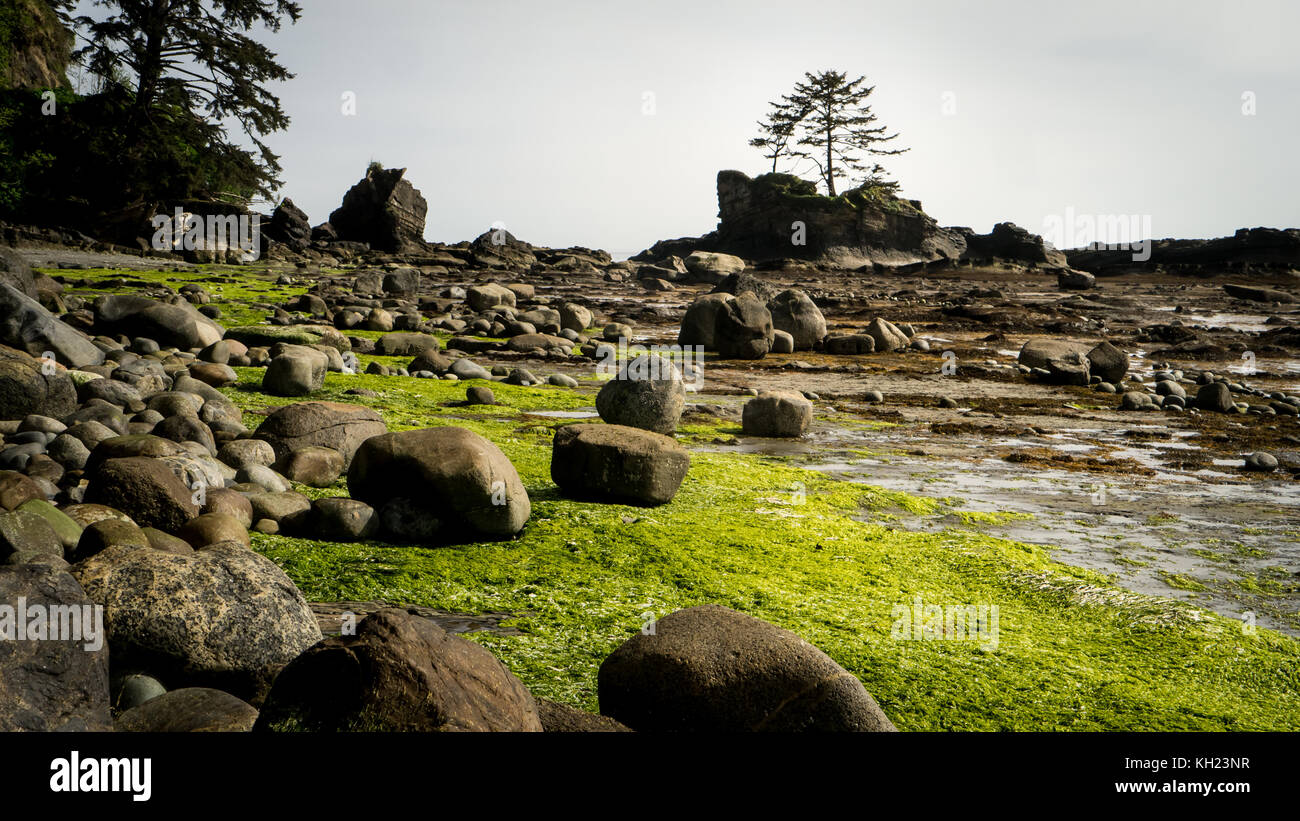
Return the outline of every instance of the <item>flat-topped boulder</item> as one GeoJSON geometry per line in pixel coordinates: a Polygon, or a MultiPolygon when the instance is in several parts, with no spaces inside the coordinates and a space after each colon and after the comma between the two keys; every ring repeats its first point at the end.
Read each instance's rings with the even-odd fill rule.
{"type": "Polygon", "coordinates": [[[270,444],[277,460],[284,458],[293,451],[310,446],[327,447],[343,455],[345,468],[349,466],[358,447],[369,438],[387,433],[387,427],[379,413],[365,406],[325,401],[295,403],[278,409],[267,416],[255,431],[255,437],[270,444]]]}
{"type": "Polygon", "coordinates": [[[551,462],[551,477],[565,494],[576,498],[650,505],[664,504],[674,497],[689,469],[690,459],[688,451],[672,437],[637,428],[606,424],[574,424],[562,427],[555,434],[551,462]]]}
{"type": "Polygon", "coordinates": [[[204,348],[221,339],[225,332],[221,325],[201,313],[183,298],[169,303],[132,295],[112,294],[98,297],[94,302],[95,326],[99,333],[120,333],[132,337],[147,337],[164,346],[174,346],[181,349],[204,348]]]}

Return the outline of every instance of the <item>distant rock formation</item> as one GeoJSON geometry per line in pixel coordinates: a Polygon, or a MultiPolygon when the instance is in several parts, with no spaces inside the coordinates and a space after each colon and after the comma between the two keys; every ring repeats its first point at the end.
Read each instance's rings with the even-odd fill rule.
{"type": "Polygon", "coordinates": [[[815,260],[850,269],[867,265],[899,266],[961,260],[1007,259],[1054,268],[1065,268],[1067,259],[1038,236],[1009,223],[998,224],[990,234],[980,235],[967,228],[944,228],[923,211],[920,201],[900,199],[879,191],[855,189],[837,197],[819,196],[813,183],[785,174],[765,174],[752,179],[739,171],[719,171],[717,182],[720,221],[717,230],[702,237],[661,241],[631,259],[648,262],[674,256],[684,257],[697,250],[732,254],[752,260],[790,258],[815,260]]]}
{"type": "Polygon", "coordinates": [[[969,261],[1001,259],[1026,262],[1053,268],[1065,268],[1068,264],[1067,256],[1040,237],[1012,223],[998,223],[989,234],[977,234],[969,228],[961,227],[944,229],[961,233],[965,237],[966,250],[962,258],[969,261]]]}
{"type": "Polygon", "coordinates": [[[957,259],[965,249],[961,237],[939,228],[936,222],[921,210],[920,202],[876,197],[857,189],[837,198],[819,196],[813,183],[785,174],[766,174],[753,179],[738,171],[720,171],[717,180],[720,222],[717,231],[718,250],[748,258],[830,258],[848,266],[870,263],[902,264],[944,258],[957,259]]]}
{"type": "Polygon", "coordinates": [[[269,239],[286,244],[296,251],[300,251],[308,247],[313,237],[313,230],[305,213],[295,205],[291,199],[285,198],[276,208],[263,232],[269,239]]]}
{"type": "Polygon", "coordinates": [[[494,227],[475,238],[470,244],[471,258],[474,264],[490,268],[503,268],[526,269],[537,261],[533,247],[528,243],[519,240],[502,227],[494,227]]]}
{"type": "Polygon", "coordinates": [[[371,248],[391,253],[418,253],[426,248],[423,236],[427,206],[425,198],[403,176],[406,169],[383,169],[376,164],[367,169],[366,176],[346,193],[340,208],[331,213],[328,220],[339,240],[367,243],[371,248]]]}
{"type": "Polygon", "coordinates": [[[1300,228],[1281,229],[1257,227],[1238,229],[1233,236],[1213,239],[1161,239],[1151,241],[1149,257],[1144,249],[1092,246],[1087,248],[1067,250],[1065,254],[1071,267],[1103,275],[1155,270],[1188,274],[1254,270],[1300,271],[1300,228]]]}
{"type": "Polygon", "coordinates": [[[54,10],[47,0],[23,0],[4,4],[7,8],[0,16],[0,88],[66,88],[70,86],[66,73],[73,43],[73,34],[60,23],[54,10]]]}

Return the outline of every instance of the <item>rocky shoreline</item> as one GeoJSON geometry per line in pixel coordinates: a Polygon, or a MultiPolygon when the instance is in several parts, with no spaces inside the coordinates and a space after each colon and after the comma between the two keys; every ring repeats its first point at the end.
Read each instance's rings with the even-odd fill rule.
{"type": "MultiPolygon", "coordinates": [[[[554,700],[561,687],[530,668],[528,685],[491,652],[559,627],[546,608],[489,606],[471,586],[436,593],[438,575],[405,570],[386,588],[396,552],[444,563],[513,546],[521,563],[549,527],[577,527],[554,547],[583,543],[588,516],[633,527],[718,494],[716,456],[756,470],[772,460],[824,476],[824,494],[891,493],[902,515],[825,509],[819,531],[888,546],[892,538],[972,539],[985,551],[1023,543],[1047,545],[1055,562],[1033,571],[1054,580],[1086,568],[1090,596],[1183,619],[1257,622],[1266,635],[1253,651],[1291,657],[1300,627],[1296,480],[1300,479],[1300,268],[1289,232],[1245,231],[1231,242],[1163,243],[1142,270],[1102,254],[1064,254],[1010,225],[983,236],[937,228],[918,208],[877,225],[863,209],[844,243],[856,256],[735,257],[737,235],[770,252],[753,214],[784,224],[791,201],[754,205],[754,181],[719,175],[724,224],[711,237],[662,243],[626,262],[591,248],[538,249],[496,228],[457,246],[424,242],[422,198],[398,172],[373,168],[323,227],[286,203],[273,215],[267,256],[251,266],[107,255],[104,246],[31,244],[42,232],[9,230],[18,247],[0,251],[0,600],[63,608],[102,607],[104,645],[83,653],[72,640],[0,643],[0,730],[890,730],[961,724],[962,715],[923,718],[889,675],[852,668],[843,640],[884,646],[878,628],[840,629],[831,648],[744,611],[764,597],[688,595],[673,609],[628,607],[599,639],[573,704],[554,700]],[[353,546],[367,555],[342,579],[312,568],[313,553],[343,562],[353,546]],[[394,596],[413,584],[437,607],[394,596]],[[874,242],[899,252],[872,257],[874,242]]],[[[783,512],[769,494],[759,515],[716,500],[719,527],[783,512]]],[[[555,595],[541,569],[530,598],[555,595]]]]}

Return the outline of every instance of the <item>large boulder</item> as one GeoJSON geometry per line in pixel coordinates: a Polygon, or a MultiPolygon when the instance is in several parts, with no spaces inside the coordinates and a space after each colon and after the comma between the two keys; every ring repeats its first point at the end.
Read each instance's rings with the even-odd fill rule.
{"type": "Polygon", "coordinates": [[[665,504],[674,497],[689,468],[690,458],[688,451],[673,438],[638,428],[605,424],[574,424],[562,427],[555,434],[551,462],[551,478],[565,494],[576,498],[650,505],[665,504]]]}
{"type": "Polygon", "coordinates": [[[516,295],[514,291],[495,283],[471,286],[466,292],[466,300],[471,309],[477,312],[485,311],[499,306],[512,308],[516,306],[516,295]]]}
{"type": "Polygon", "coordinates": [[[656,621],[652,631],[643,631],[620,646],[602,664],[597,677],[601,712],[638,731],[746,732],[751,731],[892,731],[896,729],[859,680],[821,651],[791,632],[724,607],[707,605],[680,610],[656,621]]]}
{"type": "Polygon", "coordinates": [[[679,370],[669,359],[652,354],[641,354],[621,366],[617,375],[603,386],[597,395],[596,408],[602,420],[609,424],[630,426],[663,434],[674,434],[685,405],[685,389],[679,370]]]}
{"type": "Polygon", "coordinates": [[[102,364],[106,355],[84,335],[66,323],[60,321],[36,300],[7,284],[0,282],[0,343],[26,352],[38,358],[48,351],[52,353],[57,361],[69,367],[76,368],[102,364]]]}
{"type": "Polygon", "coordinates": [[[1090,366],[1090,374],[1100,376],[1103,381],[1113,384],[1119,383],[1127,373],[1129,365],[1128,358],[1124,351],[1104,340],[1091,349],[1087,355],[1090,366]]]}
{"type": "Polygon", "coordinates": [[[714,332],[718,314],[726,304],[734,299],[734,295],[723,293],[702,295],[693,301],[686,311],[678,335],[678,344],[682,346],[701,346],[708,351],[714,348],[714,332]]]}
{"type": "Polygon", "coordinates": [[[512,536],[522,529],[532,511],[529,497],[513,465],[493,443],[468,430],[451,426],[384,434],[367,439],[355,453],[347,475],[349,495],[381,509],[394,504],[405,511],[421,511],[423,524],[440,539],[458,536],[498,538],[512,536]]]}
{"type": "Polygon", "coordinates": [[[800,393],[783,391],[765,391],[746,403],[742,411],[742,425],[744,433],[748,435],[770,437],[799,437],[806,431],[812,419],[813,411],[811,402],[800,393]]]}
{"type": "Polygon", "coordinates": [[[1090,364],[1088,356],[1091,346],[1060,340],[1037,338],[1026,342],[1019,353],[1018,361],[1027,367],[1046,371],[1049,381],[1060,384],[1085,386],[1089,384],[1090,364]]]}
{"type": "Polygon", "coordinates": [[[343,454],[345,470],[351,464],[353,456],[362,443],[371,437],[387,433],[387,427],[378,412],[363,406],[332,402],[302,402],[280,408],[268,415],[256,430],[255,437],[270,444],[277,459],[282,459],[295,450],[310,446],[326,447],[343,454]]]}
{"type": "Polygon", "coordinates": [[[68,373],[47,360],[36,359],[26,353],[0,345],[0,419],[21,419],[33,414],[61,419],[73,413],[77,407],[76,389],[68,373]]]}
{"type": "Polygon", "coordinates": [[[742,258],[733,255],[700,251],[694,251],[685,258],[684,264],[687,271],[695,281],[713,284],[719,283],[729,275],[742,272],[747,265],[742,258]]]}
{"type": "Polygon", "coordinates": [[[287,397],[304,396],[322,389],[329,366],[329,357],[317,349],[296,345],[284,345],[281,353],[273,358],[268,365],[262,379],[261,388],[267,394],[287,397]]]}
{"type": "Polygon", "coordinates": [[[33,298],[38,296],[35,275],[22,255],[8,247],[0,246],[0,282],[13,288],[24,295],[33,298]]]}
{"type": "Polygon", "coordinates": [[[405,169],[383,169],[372,163],[365,176],[345,194],[340,208],[331,213],[328,221],[339,240],[367,243],[372,248],[389,253],[404,253],[422,249],[427,203],[424,197],[404,177],[405,169]]]}
{"type": "Polygon", "coordinates": [[[562,328],[571,330],[580,334],[585,333],[587,329],[591,327],[594,321],[594,317],[591,310],[577,303],[567,302],[560,307],[561,323],[562,328]]]}
{"type": "Polygon", "coordinates": [[[742,292],[738,297],[725,303],[716,313],[713,337],[713,347],[723,359],[760,359],[770,351],[774,340],[774,330],[772,316],[764,303],[751,292],[742,292]]]}
{"type": "Polygon", "coordinates": [[[1214,382],[1201,386],[1198,390],[1192,405],[1198,409],[1222,413],[1231,413],[1236,411],[1236,405],[1229,386],[1222,382],[1214,382]]]}
{"type": "Polygon", "coordinates": [[[904,332],[892,323],[877,316],[862,332],[870,337],[874,340],[874,352],[887,352],[906,349],[910,344],[910,339],[904,332]]]}
{"type": "Polygon", "coordinates": [[[204,348],[221,339],[225,333],[223,327],[197,310],[193,305],[183,299],[169,304],[134,295],[115,294],[101,296],[94,301],[95,324],[96,332],[110,334],[120,333],[132,337],[145,337],[156,341],[162,346],[174,346],[181,349],[204,348]]]}
{"type": "Polygon", "coordinates": [[[65,571],[40,563],[14,566],[0,565],[0,605],[14,610],[9,619],[0,618],[0,732],[67,730],[77,731],[110,729],[108,650],[101,620],[97,620],[91,602],[75,579],[65,571]],[[57,635],[46,632],[44,636],[25,635],[25,640],[16,640],[20,621],[25,632],[37,607],[51,616],[57,611],[60,617],[46,620],[44,630],[57,625],[57,635]],[[28,611],[25,618],[19,611],[21,599],[28,611]]]}
{"type": "Polygon", "coordinates": [[[375,354],[386,356],[418,356],[430,351],[435,352],[440,349],[440,342],[438,338],[429,334],[417,332],[398,332],[385,334],[376,341],[375,354]]]}
{"type": "Polygon", "coordinates": [[[108,549],[74,566],[72,571],[92,601],[105,607],[108,639],[115,665],[144,671],[170,686],[205,686],[223,690],[255,704],[262,698],[278,670],[322,638],[318,623],[302,594],[282,570],[270,560],[235,542],[222,542],[185,555],[150,549],[108,549]]]}
{"type": "Polygon", "coordinates": [[[768,304],[774,328],[786,332],[793,337],[795,350],[811,350],[827,335],[827,325],[823,314],[813,301],[804,291],[796,289],[788,289],[776,295],[768,304]]]}
{"type": "Polygon", "coordinates": [[[475,731],[540,732],[542,728],[534,699],[520,681],[483,647],[447,633],[431,621],[391,607],[371,614],[358,624],[355,635],[326,638],[294,660],[279,674],[262,707],[254,730],[325,732],[352,731],[409,731],[418,732],[475,731]]]}
{"type": "Polygon", "coordinates": [[[198,515],[199,509],[194,497],[196,491],[187,485],[162,459],[145,457],[127,457],[107,460],[99,464],[86,490],[85,502],[105,505],[128,513],[135,522],[143,527],[153,527],[172,534],[198,515]]]}

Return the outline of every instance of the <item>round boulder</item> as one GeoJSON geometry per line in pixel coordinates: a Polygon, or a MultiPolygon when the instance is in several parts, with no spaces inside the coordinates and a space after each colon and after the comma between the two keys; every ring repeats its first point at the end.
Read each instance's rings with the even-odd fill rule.
{"type": "Polygon", "coordinates": [[[255,729],[321,732],[352,731],[481,731],[540,732],[542,728],[534,699],[523,685],[486,648],[447,633],[433,622],[392,607],[372,614],[358,623],[355,635],[326,638],[287,665],[277,678],[261,709],[255,729]]]}
{"type": "Polygon", "coordinates": [[[316,446],[307,446],[291,451],[277,461],[276,468],[279,472],[292,481],[318,488],[328,487],[336,482],[344,470],[344,460],[342,454],[331,448],[316,446]]]}
{"type": "Polygon", "coordinates": [[[664,434],[673,434],[685,406],[685,389],[679,370],[669,359],[652,354],[642,354],[623,364],[616,376],[605,384],[596,396],[596,408],[602,420],[609,424],[624,425],[664,434]]]}
{"type": "Polygon", "coordinates": [[[35,414],[61,419],[70,415],[77,409],[76,387],[68,374],[51,359],[36,359],[26,353],[0,345],[0,419],[21,419],[31,414],[35,414]]]}
{"type": "Polygon", "coordinates": [[[768,304],[774,328],[787,333],[793,338],[794,350],[811,350],[827,335],[827,326],[824,316],[812,300],[803,290],[789,289],[778,293],[768,304]]]}
{"type": "Polygon", "coordinates": [[[350,496],[379,507],[404,500],[424,512],[425,517],[436,521],[436,530],[441,537],[461,535],[496,538],[513,536],[522,529],[532,511],[529,497],[512,463],[493,443],[466,429],[450,426],[385,434],[367,439],[356,452],[347,475],[350,496]]]}
{"type": "Polygon", "coordinates": [[[136,523],[144,527],[155,527],[166,532],[173,533],[198,514],[198,506],[193,498],[194,492],[162,460],[145,457],[129,457],[107,460],[100,464],[89,484],[86,494],[86,502],[101,504],[127,512],[136,523]]]}
{"type": "Polygon", "coordinates": [[[701,732],[796,731],[892,731],[896,729],[859,680],[821,651],[790,631],[724,607],[706,605],[680,610],[656,621],[653,632],[635,635],[606,658],[598,673],[598,693],[601,712],[640,732],[693,731],[701,732]]]}

